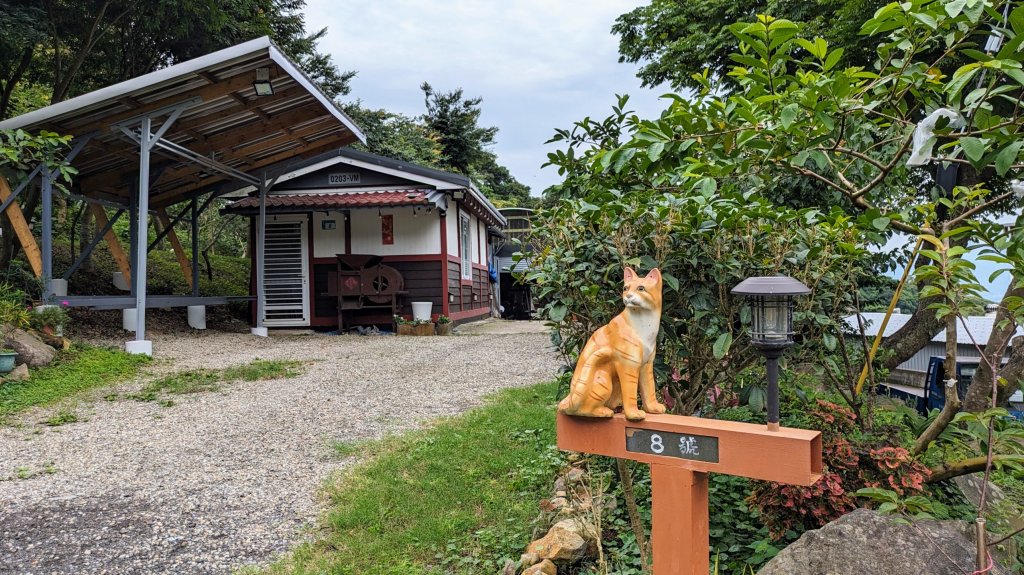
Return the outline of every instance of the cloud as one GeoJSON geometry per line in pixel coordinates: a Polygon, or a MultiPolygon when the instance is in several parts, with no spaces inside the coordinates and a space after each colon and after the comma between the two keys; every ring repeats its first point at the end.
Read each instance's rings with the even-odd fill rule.
{"type": "Polygon", "coordinates": [[[423,112],[423,98],[418,86],[426,80],[439,90],[464,89],[467,96],[484,98],[482,122],[500,127],[495,151],[515,176],[538,192],[559,180],[554,170],[539,170],[549,150],[543,145],[555,128],[566,127],[587,115],[601,117],[608,115],[616,93],[637,94],[634,104],[642,115],[655,116],[662,106],[655,99],[663,90],[641,90],[633,66],[617,64],[617,38],[609,32],[616,16],[646,2],[638,0],[553,1],[519,0],[513,2],[380,0],[370,3],[341,3],[328,0],[309,0],[306,12],[309,29],[329,28],[320,48],[332,54],[339,67],[358,71],[351,96],[369,105],[415,116],[423,112]]]}

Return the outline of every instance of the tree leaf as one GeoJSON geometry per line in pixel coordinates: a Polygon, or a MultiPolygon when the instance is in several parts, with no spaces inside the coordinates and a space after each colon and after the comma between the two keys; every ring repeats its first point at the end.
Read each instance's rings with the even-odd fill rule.
{"type": "Polygon", "coordinates": [[[799,106],[795,103],[791,103],[781,109],[781,123],[784,129],[788,130],[792,124],[799,110],[799,106]]]}
{"type": "Polygon", "coordinates": [[[969,160],[973,163],[980,162],[986,151],[986,144],[984,140],[972,137],[962,137],[959,142],[969,160]]]}
{"type": "Polygon", "coordinates": [[[713,345],[713,354],[716,359],[721,359],[725,357],[730,349],[733,338],[731,332],[725,332],[718,337],[713,345]]]}
{"type": "Polygon", "coordinates": [[[1016,160],[1019,154],[1021,148],[1024,144],[1024,140],[1016,140],[999,152],[995,160],[995,167],[998,175],[1001,176],[1005,175],[1016,160]]]}

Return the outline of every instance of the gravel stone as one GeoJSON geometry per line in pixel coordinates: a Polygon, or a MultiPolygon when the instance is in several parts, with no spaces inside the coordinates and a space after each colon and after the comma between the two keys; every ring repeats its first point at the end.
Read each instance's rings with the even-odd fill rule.
{"type": "MultiPolygon", "coordinates": [[[[457,413],[479,404],[483,395],[502,388],[524,386],[551,379],[560,367],[543,326],[535,322],[490,321],[458,329],[463,335],[447,337],[375,337],[277,334],[269,338],[214,331],[152,334],[156,359],[150,372],[240,365],[255,359],[294,359],[308,362],[305,373],[292,379],[226,384],[220,392],[173,396],[173,407],[122,399],[77,405],[80,421],[52,428],[38,424],[53,410],[32,410],[11,426],[0,427],[0,574],[225,574],[247,565],[265,565],[308,536],[325,504],[319,498],[323,481],[355,460],[332,455],[331,442],[371,439],[414,428],[433,418],[457,413]]],[[[118,392],[130,391],[144,385],[142,380],[120,386],[118,392]]]]}

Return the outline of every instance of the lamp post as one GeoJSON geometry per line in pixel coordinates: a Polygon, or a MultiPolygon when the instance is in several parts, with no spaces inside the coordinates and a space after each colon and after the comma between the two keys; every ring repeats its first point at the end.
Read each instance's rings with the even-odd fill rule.
{"type": "Polygon", "coordinates": [[[778,359],[782,356],[785,349],[793,344],[793,321],[792,314],[794,296],[809,294],[811,290],[801,282],[788,276],[764,276],[747,278],[730,291],[735,294],[745,296],[750,306],[752,315],[751,342],[766,357],[768,382],[767,401],[768,405],[767,426],[770,431],[779,431],[779,423],[778,359]]]}

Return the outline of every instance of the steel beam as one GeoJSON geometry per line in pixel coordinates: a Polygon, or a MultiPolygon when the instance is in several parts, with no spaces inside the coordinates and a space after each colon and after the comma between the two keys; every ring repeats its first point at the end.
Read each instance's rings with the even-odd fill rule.
{"type": "Polygon", "coordinates": [[[51,282],[53,275],[53,234],[52,211],[53,189],[50,170],[44,169],[42,173],[41,202],[42,206],[41,213],[42,226],[41,237],[43,300],[47,305],[53,302],[53,293],[51,282]]]}
{"type": "Polygon", "coordinates": [[[95,236],[87,248],[85,248],[78,258],[67,271],[62,278],[69,281],[70,276],[80,267],[105,236],[112,228],[114,224],[124,213],[125,209],[119,209],[112,218],[110,218],[105,226],[95,236]]]}
{"type": "Polygon", "coordinates": [[[256,234],[256,283],[257,299],[255,324],[259,335],[265,335],[265,284],[265,243],[266,221],[266,197],[269,187],[266,177],[266,172],[263,172],[259,184],[259,213],[256,234]]]}
{"type": "Polygon", "coordinates": [[[226,176],[254,185],[259,184],[260,180],[248,174],[213,159],[204,156],[200,154],[168,140],[159,139],[154,142],[155,146],[169,153],[173,154],[193,163],[209,169],[226,176]]]}
{"type": "MultiPolygon", "coordinates": [[[[151,116],[145,116],[141,119],[140,142],[140,162],[138,192],[136,236],[135,240],[137,245],[133,270],[137,280],[132,286],[137,286],[135,291],[136,307],[136,318],[135,341],[145,342],[145,317],[147,286],[147,252],[146,247],[148,240],[148,213],[151,151],[153,146],[152,120],[151,116]]],[[[164,127],[169,127],[170,118],[164,127]]]]}

